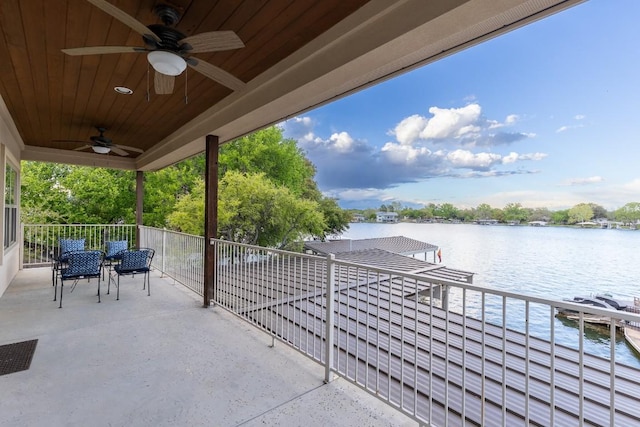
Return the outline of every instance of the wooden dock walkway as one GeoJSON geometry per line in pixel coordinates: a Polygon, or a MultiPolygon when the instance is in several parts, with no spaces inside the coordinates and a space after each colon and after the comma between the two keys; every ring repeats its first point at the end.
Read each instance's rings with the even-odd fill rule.
{"type": "Polygon", "coordinates": [[[627,342],[631,345],[638,354],[640,354],[640,330],[634,327],[625,327],[624,332],[625,338],[627,342]]]}

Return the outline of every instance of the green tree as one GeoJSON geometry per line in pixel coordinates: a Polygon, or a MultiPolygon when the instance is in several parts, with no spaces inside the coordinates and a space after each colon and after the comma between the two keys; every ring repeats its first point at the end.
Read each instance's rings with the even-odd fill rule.
{"type": "Polygon", "coordinates": [[[64,165],[42,162],[23,162],[21,169],[22,183],[22,221],[33,223],[87,223],[91,224],[102,223],[130,222],[134,221],[135,194],[133,190],[135,183],[132,172],[109,169],[64,165]]]}
{"type": "Polygon", "coordinates": [[[551,221],[555,224],[568,224],[569,220],[569,210],[567,209],[565,210],[561,210],[552,212],[550,216],[551,221]]]}
{"type": "Polygon", "coordinates": [[[608,212],[603,206],[593,203],[589,203],[589,205],[592,209],[593,213],[593,217],[591,218],[607,218],[608,216],[608,212]]]}
{"type": "Polygon", "coordinates": [[[336,199],[326,197],[322,197],[318,202],[320,210],[324,218],[325,228],[321,233],[315,236],[323,240],[330,236],[336,236],[341,234],[346,231],[353,216],[352,213],[339,207],[336,199]]]}
{"type": "Polygon", "coordinates": [[[453,205],[449,203],[445,203],[441,205],[440,205],[437,210],[437,216],[441,216],[445,219],[456,219],[458,214],[458,209],[453,205]]]}
{"type": "Polygon", "coordinates": [[[181,196],[176,203],[173,211],[168,215],[167,222],[169,227],[178,231],[189,234],[204,236],[204,213],[205,185],[204,180],[199,179],[196,183],[192,191],[181,196]]]}
{"type": "Polygon", "coordinates": [[[219,233],[228,240],[270,247],[291,248],[299,241],[306,237],[321,235],[326,228],[324,219],[317,202],[299,198],[286,187],[278,187],[262,174],[245,174],[229,170],[221,180],[219,190],[220,197],[218,214],[219,224],[219,233]]]}
{"type": "Polygon", "coordinates": [[[589,204],[585,203],[581,203],[569,209],[568,214],[568,223],[573,224],[582,222],[589,221],[593,218],[593,209],[589,204]]]}
{"type": "Polygon", "coordinates": [[[615,220],[625,223],[634,223],[640,220],[640,203],[636,202],[630,202],[615,211],[615,220]]]}
{"type": "Polygon", "coordinates": [[[520,203],[509,203],[503,208],[504,218],[505,221],[517,221],[519,222],[527,220],[529,215],[528,211],[522,207],[520,203]]]}
{"type": "Polygon", "coordinates": [[[491,219],[493,214],[493,208],[488,204],[484,203],[479,205],[478,205],[476,209],[475,210],[475,215],[476,213],[475,219],[483,220],[486,219],[491,219]]]}
{"type": "Polygon", "coordinates": [[[528,218],[528,221],[544,221],[549,222],[552,218],[552,214],[549,210],[548,208],[535,208],[530,210],[528,218]]]}
{"type": "Polygon", "coordinates": [[[402,209],[402,205],[401,203],[397,201],[393,201],[389,207],[389,211],[399,213],[402,209]]]}
{"type": "Polygon", "coordinates": [[[320,197],[314,179],[315,169],[312,163],[308,161],[294,139],[283,139],[282,130],[278,127],[274,126],[258,131],[225,144],[220,147],[219,156],[219,178],[223,177],[228,171],[237,171],[248,174],[253,173],[262,173],[277,185],[285,186],[295,195],[316,200],[320,197]]]}
{"type": "Polygon", "coordinates": [[[21,221],[25,223],[37,224],[58,223],[66,223],[72,208],[69,198],[69,193],[67,189],[63,188],[60,182],[69,172],[69,166],[51,163],[26,161],[21,164],[21,221]]]}

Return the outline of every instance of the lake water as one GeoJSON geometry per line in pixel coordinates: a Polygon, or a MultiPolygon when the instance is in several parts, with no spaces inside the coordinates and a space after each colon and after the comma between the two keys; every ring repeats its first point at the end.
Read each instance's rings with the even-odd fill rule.
{"type": "MultiPolygon", "coordinates": [[[[353,223],[341,238],[359,239],[400,235],[437,245],[441,248],[443,265],[475,273],[473,284],[555,300],[599,293],[609,293],[621,300],[630,301],[640,294],[638,283],[640,276],[640,231],[610,229],[582,229],[562,227],[497,226],[483,226],[472,224],[431,224],[399,223],[395,224],[353,223]]],[[[609,343],[608,332],[585,326],[585,351],[609,358],[609,343]]],[[[577,348],[579,340],[577,325],[563,319],[555,319],[555,342],[577,348]]],[[[549,332],[549,311],[532,305],[530,318],[531,334],[547,339],[549,332]]],[[[640,359],[619,333],[616,342],[616,360],[640,368],[640,359]]],[[[487,318],[494,323],[502,324],[502,298],[487,299],[487,318]]],[[[509,319],[515,319],[513,324],[520,324],[524,314],[524,303],[508,302],[506,324],[511,327],[509,319]]],[[[467,296],[467,310],[474,310],[473,299],[467,296]]],[[[456,296],[452,294],[451,307],[455,310],[456,296]]]]}

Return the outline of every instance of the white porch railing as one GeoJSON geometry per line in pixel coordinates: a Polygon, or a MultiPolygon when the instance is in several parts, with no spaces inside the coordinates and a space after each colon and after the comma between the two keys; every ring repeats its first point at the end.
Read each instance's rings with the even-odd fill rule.
{"type": "Polygon", "coordinates": [[[58,247],[60,239],[85,239],[85,248],[92,249],[104,250],[106,242],[112,240],[127,240],[130,247],[135,247],[136,227],[131,224],[30,224],[22,224],[21,229],[23,243],[21,257],[23,267],[39,267],[49,265],[54,254],[58,247]]]}
{"type": "Polygon", "coordinates": [[[198,294],[203,296],[204,270],[204,237],[197,236],[156,228],[141,226],[140,230],[141,246],[155,249],[155,255],[153,261],[153,266],[164,274],[174,279],[198,294]]]}
{"type": "MultiPolygon", "coordinates": [[[[212,240],[216,253],[214,302],[271,335],[273,339],[288,344],[325,367],[326,379],[339,375],[424,424],[439,426],[456,425],[579,425],[626,426],[640,424],[640,370],[616,361],[616,325],[640,325],[640,314],[612,311],[496,290],[422,274],[405,273],[326,258],[216,240],[212,240]],[[609,345],[608,357],[595,356],[586,351],[585,318],[595,315],[603,321],[611,319],[607,334],[609,345]],[[558,308],[576,309],[576,341],[571,345],[561,345],[556,342],[558,308]],[[442,295],[448,295],[448,307],[443,307],[442,295]]],[[[155,267],[202,295],[204,238],[142,226],[140,245],[156,249],[155,267]]]]}

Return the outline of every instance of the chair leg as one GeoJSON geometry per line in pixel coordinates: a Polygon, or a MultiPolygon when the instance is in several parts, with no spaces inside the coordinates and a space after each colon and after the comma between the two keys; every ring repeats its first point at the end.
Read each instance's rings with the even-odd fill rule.
{"type": "Polygon", "coordinates": [[[117,296],[116,300],[119,300],[119,284],[120,274],[118,274],[117,285],[116,284],[117,290],[117,296]]]}
{"type": "Polygon", "coordinates": [[[98,303],[102,302],[101,301],[100,290],[100,284],[101,280],[100,275],[99,273],[97,279],[98,283],[98,303]]]}
{"type": "Polygon", "coordinates": [[[150,276],[148,272],[144,275],[147,277],[145,277],[147,281],[147,284],[148,296],[150,296],[150,276]]]}
{"type": "Polygon", "coordinates": [[[65,280],[61,279],[61,291],[60,295],[59,308],[62,308],[62,301],[63,293],[64,281],[65,280]]]}

